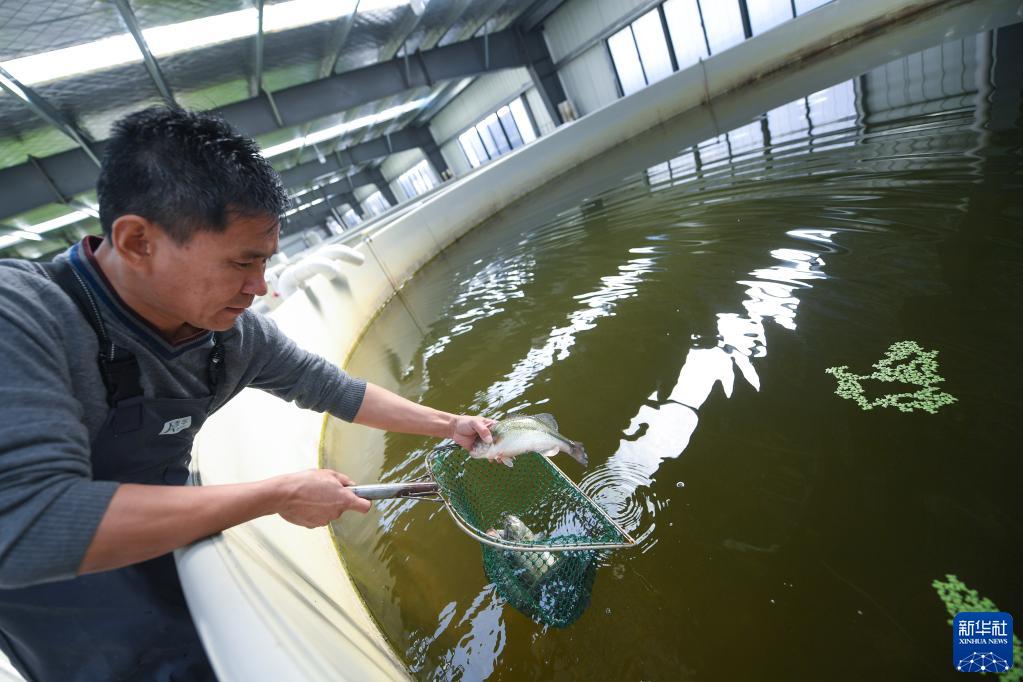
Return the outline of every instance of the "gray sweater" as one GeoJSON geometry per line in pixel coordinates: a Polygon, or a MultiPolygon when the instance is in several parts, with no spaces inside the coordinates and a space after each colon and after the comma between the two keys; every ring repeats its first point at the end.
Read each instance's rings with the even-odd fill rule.
{"type": "MultiPolygon", "coordinates": [[[[108,414],[106,394],[97,363],[98,342],[94,331],[69,297],[31,262],[0,259],[0,588],[11,588],[73,577],[118,484],[92,480],[90,446],[108,414]]],[[[299,349],[271,320],[247,310],[221,338],[225,351],[225,368],[211,408],[215,411],[246,386],[259,388],[306,408],[351,421],[360,409],[366,382],[352,378],[322,358],[299,349]]],[[[205,378],[213,334],[205,332],[171,345],[156,330],[123,303],[101,272],[91,253],[100,240],[88,237],[57,258],[69,258],[100,304],[100,312],[112,341],[137,356],[146,397],[197,398],[210,394],[205,378]]]]}

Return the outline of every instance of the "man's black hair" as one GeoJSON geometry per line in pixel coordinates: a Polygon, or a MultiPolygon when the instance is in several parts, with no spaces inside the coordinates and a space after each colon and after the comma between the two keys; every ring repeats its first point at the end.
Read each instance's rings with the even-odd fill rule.
{"type": "Polygon", "coordinates": [[[100,221],[104,233],[109,239],[114,221],[122,215],[137,214],[157,224],[179,244],[185,243],[198,231],[223,232],[231,215],[250,217],[266,216],[280,219],[289,202],[277,173],[261,154],[255,142],[239,134],[223,119],[213,114],[187,111],[179,108],[153,107],[127,115],[113,125],[113,134],[106,145],[98,183],[100,221]]]}

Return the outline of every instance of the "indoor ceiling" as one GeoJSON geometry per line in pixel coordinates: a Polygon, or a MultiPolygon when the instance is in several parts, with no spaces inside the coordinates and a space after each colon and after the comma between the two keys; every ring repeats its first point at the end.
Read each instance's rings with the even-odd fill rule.
{"type": "MultiPolygon", "coordinates": [[[[274,2],[229,0],[0,0],[0,172],[15,167],[39,170],[37,182],[52,188],[52,202],[0,218],[0,254],[38,257],[65,247],[83,234],[98,231],[93,190],[63,197],[47,173],[48,157],[73,150],[100,156],[94,147],[108,136],[112,123],[124,114],[148,106],[172,102],[191,109],[218,109],[301,85],[397,58],[408,64],[422,52],[502,31],[517,21],[535,24],[538,11],[547,14],[559,3],[533,0],[293,0],[274,2]]],[[[294,125],[281,125],[255,136],[279,172],[426,121],[470,81],[460,78],[429,83],[347,108],[294,125]]],[[[288,189],[294,193],[334,178],[311,179],[288,189]]],[[[367,163],[359,163],[336,174],[360,171],[367,163]]]]}

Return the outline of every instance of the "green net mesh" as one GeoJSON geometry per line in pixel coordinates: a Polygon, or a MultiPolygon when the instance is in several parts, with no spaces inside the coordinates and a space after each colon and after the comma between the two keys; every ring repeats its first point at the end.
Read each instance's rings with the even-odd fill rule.
{"type": "Polygon", "coordinates": [[[456,520],[472,535],[482,542],[485,573],[500,594],[516,609],[539,622],[561,628],[575,621],[587,607],[599,557],[603,550],[632,546],[633,541],[619,528],[548,459],[534,452],[516,457],[512,468],[471,457],[462,449],[446,449],[432,453],[429,462],[432,475],[456,520]]]}

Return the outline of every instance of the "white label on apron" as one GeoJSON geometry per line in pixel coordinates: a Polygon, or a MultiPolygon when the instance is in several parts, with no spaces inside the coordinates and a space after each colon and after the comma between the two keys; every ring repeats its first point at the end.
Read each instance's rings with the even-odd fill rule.
{"type": "Polygon", "coordinates": [[[167,421],[158,435],[171,435],[176,434],[186,429],[191,426],[192,420],[191,416],[186,416],[186,417],[174,419],[167,421]]]}

